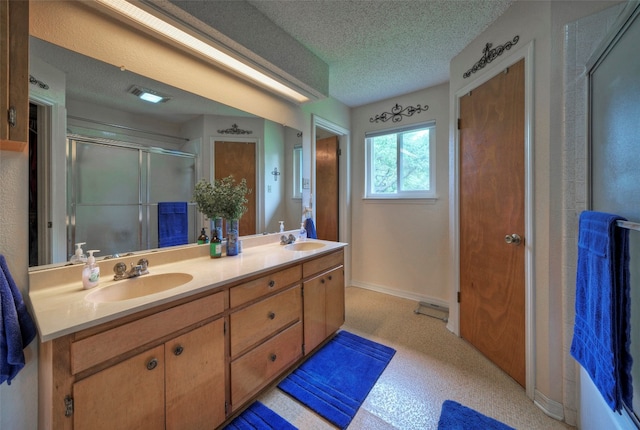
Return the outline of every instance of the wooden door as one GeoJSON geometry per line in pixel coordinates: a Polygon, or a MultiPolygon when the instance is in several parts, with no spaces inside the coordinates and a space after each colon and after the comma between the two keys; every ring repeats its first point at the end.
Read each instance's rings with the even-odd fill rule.
{"type": "Polygon", "coordinates": [[[215,428],[225,420],[225,359],[224,336],[224,320],[221,318],[176,338],[166,343],[166,430],[215,428]]]}
{"type": "Polygon", "coordinates": [[[29,88],[28,79],[29,51],[28,47],[29,39],[29,3],[25,1],[18,1],[0,0],[0,77],[0,112],[2,112],[0,119],[0,150],[12,150],[21,151],[28,139],[29,105],[29,88]],[[8,112],[10,108],[15,109],[14,124],[10,125],[8,112]]]}
{"type": "Polygon", "coordinates": [[[124,429],[165,430],[164,347],[161,345],[90,376],[74,384],[73,389],[74,406],[73,419],[73,429],[78,430],[105,430],[124,429]]]}
{"type": "Polygon", "coordinates": [[[525,386],[525,285],[524,262],[525,255],[524,236],[524,59],[460,99],[460,334],[519,383],[525,386]],[[519,235],[523,243],[507,243],[505,236],[519,235]]]}
{"type": "Polygon", "coordinates": [[[221,179],[233,174],[234,179],[238,182],[242,179],[246,179],[247,185],[251,192],[247,197],[247,211],[240,220],[239,225],[240,236],[256,234],[256,200],[257,196],[256,187],[256,150],[254,142],[230,142],[216,141],[214,145],[214,163],[215,179],[221,179]]]}
{"type": "Polygon", "coordinates": [[[339,165],[338,156],[339,146],[337,136],[316,140],[316,231],[318,239],[338,241],[339,197],[339,165]]]}

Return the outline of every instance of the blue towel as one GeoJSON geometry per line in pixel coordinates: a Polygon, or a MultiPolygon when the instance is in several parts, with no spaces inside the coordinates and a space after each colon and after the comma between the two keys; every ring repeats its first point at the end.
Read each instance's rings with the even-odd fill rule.
{"type": "Polygon", "coordinates": [[[625,219],[615,215],[597,212],[585,211],[580,216],[579,226],[574,335],[571,347],[571,354],[585,369],[609,406],[614,411],[621,410],[623,400],[631,405],[631,376],[630,372],[632,361],[629,351],[630,337],[629,246],[628,242],[629,230],[616,226],[616,221],[625,219]]]}
{"type": "Polygon", "coordinates": [[[313,220],[311,218],[307,218],[305,222],[305,229],[307,234],[307,238],[316,239],[317,239],[317,235],[314,224],[313,220]]]}
{"type": "Polygon", "coordinates": [[[164,247],[187,244],[188,242],[188,219],[187,202],[158,202],[158,247],[164,247]]]}
{"type": "Polygon", "coordinates": [[[25,365],[24,348],[32,341],[36,334],[36,328],[23,300],[22,296],[9,271],[4,256],[0,255],[0,303],[0,384],[6,381],[9,386],[12,380],[25,365]]]}

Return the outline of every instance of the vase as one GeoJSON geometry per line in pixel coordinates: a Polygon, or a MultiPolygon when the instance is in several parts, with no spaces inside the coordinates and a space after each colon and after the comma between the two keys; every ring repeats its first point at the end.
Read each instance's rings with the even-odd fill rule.
{"type": "Polygon", "coordinates": [[[213,239],[214,235],[214,230],[220,240],[224,239],[223,232],[223,219],[219,217],[210,220],[211,239],[213,239]]]}
{"type": "Polygon", "coordinates": [[[230,220],[226,220],[227,246],[227,256],[236,256],[239,252],[239,219],[232,219],[230,220]]]}

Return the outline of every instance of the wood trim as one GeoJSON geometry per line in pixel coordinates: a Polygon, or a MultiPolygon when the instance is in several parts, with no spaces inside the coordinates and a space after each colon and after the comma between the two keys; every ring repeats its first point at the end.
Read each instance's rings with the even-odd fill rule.
{"type": "Polygon", "coordinates": [[[0,150],[5,151],[20,152],[24,152],[28,145],[26,142],[18,141],[6,140],[2,139],[1,141],[0,139],[0,150]]]}

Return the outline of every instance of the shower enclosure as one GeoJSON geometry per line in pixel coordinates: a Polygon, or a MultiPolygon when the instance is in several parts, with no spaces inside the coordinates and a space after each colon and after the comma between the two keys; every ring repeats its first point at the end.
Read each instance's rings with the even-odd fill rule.
{"type": "Polygon", "coordinates": [[[67,150],[68,171],[67,184],[67,255],[73,255],[76,243],[85,242],[84,250],[95,249],[100,250],[97,256],[120,254],[158,247],[158,226],[157,203],[168,201],[188,201],[189,238],[195,239],[199,230],[196,225],[197,209],[191,201],[196,179],[196,155],[183,152],[149,147],[118,141],[69,135],[67,150]]]}

